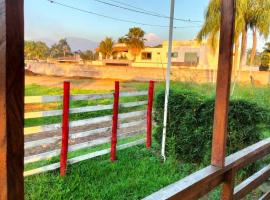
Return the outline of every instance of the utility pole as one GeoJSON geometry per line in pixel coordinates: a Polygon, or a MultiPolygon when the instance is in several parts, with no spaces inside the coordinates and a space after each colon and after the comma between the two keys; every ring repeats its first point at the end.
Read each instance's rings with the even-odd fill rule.
{"type": "Polygon", "coordinates": [[[166,143],[166,132],[168,113],[168,101],[169,97],[170,81],[170,74],[172,51],[173,30],[174,16],[174,12],[175,0],[171,0],[170,17],[169,33],[168,52],[167,72],[166,73],[166,84],[165,95],[164,112],[163,129],[162,138],[161,155],[163,158],[165,162],[166,159],[165,151],[166,143]]]}

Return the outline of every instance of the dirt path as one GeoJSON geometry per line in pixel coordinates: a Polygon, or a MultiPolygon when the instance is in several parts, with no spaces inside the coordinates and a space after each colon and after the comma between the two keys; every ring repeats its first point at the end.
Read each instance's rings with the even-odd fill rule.
{"type": "MultiPolygon", "coordinates": [[[[110,91],[114,90],[114,84],[115,80],[111,79],[101,79],[81,78],[60,77],[50,76],[36,75],[30,74],[26,74],[25,79],[26,85],[30,85],[35,84],[48,87],[56,87],[62,88],[63,86],[63,82],[66,81],[70,81],[73,89],[93,90],[98,91],[110,91]]],[[[127,91],[134,90],[131,88],[126,88],[125,86],[124,90],[127,91]]]]}

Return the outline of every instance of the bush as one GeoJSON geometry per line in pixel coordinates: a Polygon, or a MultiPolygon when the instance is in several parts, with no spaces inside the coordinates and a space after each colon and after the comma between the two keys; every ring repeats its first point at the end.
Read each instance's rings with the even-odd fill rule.
{"type": "MultiPolygon", "coordinates": [[[[167,149],[175,154],[176,158],[184,162],[203,164],[209,164],[211,152],[212,129],[214,110],[214,99],[207,99],[200,95],[187,91],[179,91],[171,90],[170,95],[168,109],[167,140],[167,149]]],[[[257,142],[262,139],[262,133],[261,129],[265,126],[269,125],[269,112],[253,103],[242,100],[234,100],[230,102],[229,115],[227,151],[227,155],[235,152],[257,142]]],[[[155,96],[155,110],[154,119],[157,125],[155,133],[155,137],[159,144],[161,142],[163,123],[164,95],[164,91],[162,91],[155,96]]]]}

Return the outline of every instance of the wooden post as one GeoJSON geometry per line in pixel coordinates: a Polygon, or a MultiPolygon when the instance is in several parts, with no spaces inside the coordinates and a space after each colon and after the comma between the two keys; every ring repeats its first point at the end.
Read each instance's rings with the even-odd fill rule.
{"type": "Polygon", "coordinates": [[[0,0],[0,199],[3,200],[24,199],[24,181],[23,177],[24,165],[24,137],[23,133],[24,121],[24,46],[24,25],[23,0],[0,0]]]}
{"type": "Polygon", "coordinates": [[[154,81],[150,81],[149,84],[148,94],[148,98],[147,115],[147,132],[146,136],[147,134],[146,141],[146,146],[149,150],[151,148],[152,140],[152,111],[153,103],[154,87],[154,81]]]}
{"type": "Polygon", "coordinates": [[[69,135],[69,109],[70,91],[70,83],[68,82],[64,82],[63,104],[62,126],[62,144],[61,149],[60,168],[60,176],[64,176],[66,175],[67,163],[68,145],[69,135]]]}
{"type": "Polygon", "coordinates": [[[118,116],[119,98],[119,81],[116,81],[115,84],[114,101],[113,108],[112,129],[111,146],[111,153],[110,157],[111,161],[115,161],[116,159],[116,154],[117,136],[118,120],[118,116]]]}
{"type": "Polygon", "coordinates": [[[229,170],[224,176],[224,183],[222,188],[221,199],[224,200],[233,200],[234,188],[234,184],[235,170],[233,169],[229,170]]]}
{"type": "Polygon", "coordinates": [[[213,130],[212,149],[212,165],[220,167],[224,167],[225,156],[226,152],[227,127],[228,123],[228,112],[230,91],[231,79],[232,64],[233,56],[233,48],[235,16],[235,0],[221,0],[221,22],[220,37],[219,56],[217,77],[216,96],[215,109],[213,130]]]}

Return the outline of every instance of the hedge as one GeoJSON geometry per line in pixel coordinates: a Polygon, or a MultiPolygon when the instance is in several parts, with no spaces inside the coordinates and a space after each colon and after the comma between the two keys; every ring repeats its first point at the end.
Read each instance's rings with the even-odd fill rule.
{"type": "MultiPolygon", "coordinates": [[[[167,142],[167,153],[175,155],[180,161],[191,163],[205,164],[209,164],[211,152],[212,130],[214,111],[214,99],[208,99],[199,94],[188,91],[171,90],[168,106],[167,142]]],[[[263,138],[262,129],[270,125],[269,110],[260,107],[256,104],[245,100],[231,100],[229,108],[228,141],[227,144],[227,155],[231,154],[259,141],[263,138]]],[[[162,91],[155,96],[154,111],[155,109],[154,119],[156,123],[155,138],[159,144],[161,142],[163,123],[164,101],[164,91],[162,91]]]]}

